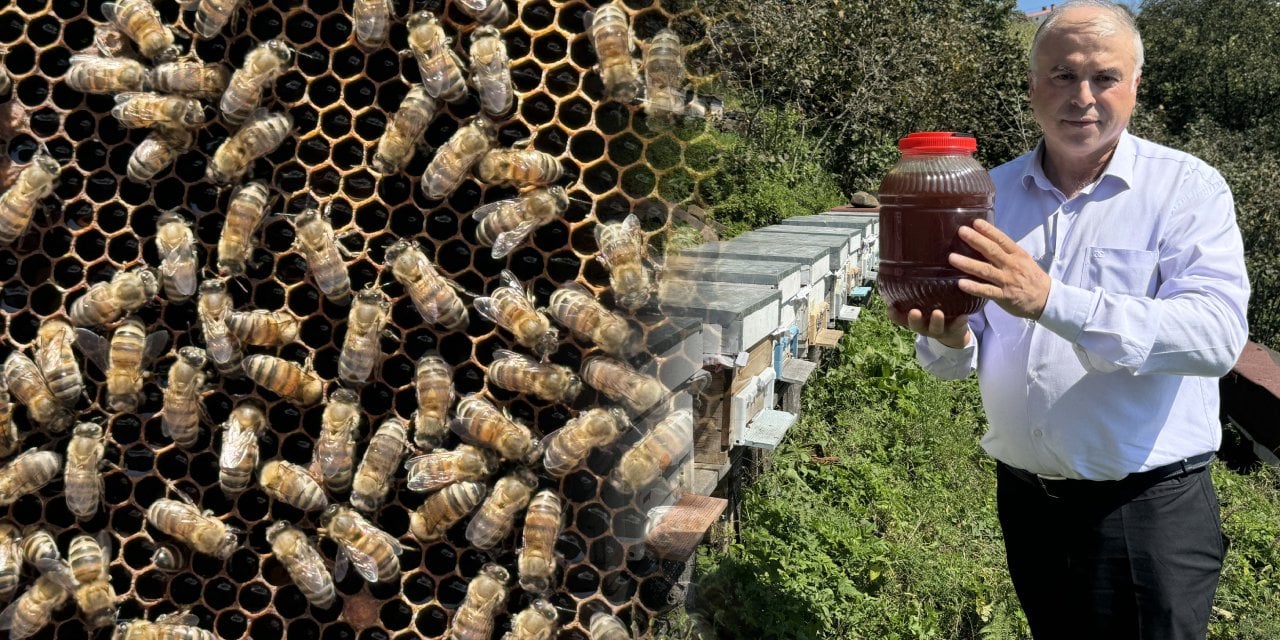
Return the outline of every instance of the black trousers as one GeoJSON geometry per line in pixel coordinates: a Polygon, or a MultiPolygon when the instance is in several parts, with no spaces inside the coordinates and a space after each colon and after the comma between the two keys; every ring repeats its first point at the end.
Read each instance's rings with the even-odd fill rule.
{"type": "Polygon", "coordinates": [[[997,463],[997,506],[1004,537],[1011,578],[1036,640],[1204,640],[1226,548],[1221,532],[1219,505],[1207,468],[1149,483],[1071,483],[1070,491],[1054,491],[1060,497],[1050,497],[1042,487],[1015,476],[1003,463],[997,463]]]}

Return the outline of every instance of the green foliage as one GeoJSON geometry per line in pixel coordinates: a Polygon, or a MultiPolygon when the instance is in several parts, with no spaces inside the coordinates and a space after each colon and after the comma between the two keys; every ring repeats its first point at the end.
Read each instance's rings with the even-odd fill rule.
{"type": "Polygon", "coordinates": [[[724,82],[750,99],[747,109],[785,104],[795,109],[813,134],[825,142],[827,166],[841,176],[841,187],[846,196],[858,190],[874,190],[897,155],[895,140],[913,130],[957,130],[975,133],[980,139],[980,159],[990,167],[1023,153],[1034,141],[1034,127],[1024,100],[1026,53],[1014,24],[1013,2],[1006,0],[883,0],[875,2],[842,1],[799,3],[786,0],[714,0],[700,4],[708,18],[705,36],[710,45],[701,49],[693,64],[720,71],[724,82]]]}
{"type": "MultiPolygon", "coordinates": [[[[741,540],[699,556],[695,606],[689,613],[710,638],[844,639],[853,638],[975,640],[979,638],[1030,638],[1008,576],[994,502],[994,465],[977,444],[986,426],[975,381],[945,382],[925,374],[916,364],[911,335],[889,323],[878,299],[850,326],[839,350],[830,354],[806,391],[804,416],[743,497],[741,540]]],[[[1258,640],[1280,638],[1280,516],[1280,474],[1268,467],[1237,473],[1216,462],[1213,473],[1223,507],[1224,532],[1232,542],[1219,588],[1209,639],[1258,640]]]]}
{"type": "Polygon", "coordinates": [[[1148,54],[1143,76],[1145,103],[1154,108],[1163,108],[1174,131],[1179,134],[1205,116],[1228,129],[1243,130],[1260,124],[1273,123],[1280,114],[1280,3],[1251,0],[1146,0],[1137,19],[1148,54]]]}
{"type": "Polygon", "coordinates": [[[841,193],[835,177],[823,165],[824,143],[806,131],[804,121],[795,110],[765,110],[758,113],[741,134],[726,132],[712,133],[690,146],[684,154],[694,167],[719,165],[717,170],[699,181],[698,199],[703,207],[711,211],[714,219],[728,227],[727,236],[733,236],[751,229],[774,224],[788,217],[813,214],[847,202],[841,193]]]}

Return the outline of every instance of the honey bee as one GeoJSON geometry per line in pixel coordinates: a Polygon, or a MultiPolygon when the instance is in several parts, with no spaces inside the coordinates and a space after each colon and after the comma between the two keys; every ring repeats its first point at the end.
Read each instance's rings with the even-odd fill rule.
{"type": "Polygon", "coordinates": [[[110,535],[104,530],[97,539],[85,534],[78,535],[71,540],[68,550],[68,558],[78,584],[74,592],[74,599],[92,629],[108,626],[114,622],[116,613],[116,594],[111,584],[108,569],[111,554],[110,535]]]}
{"type": "Polygon", "coordinates": [[[384,421],[372,437],[364,456],[355,473],[350,500],[352,506],[362,511],[373,512],[380,508],[394,481],[394,474],[408,448],[408,423],[401,418],[393,416],[384,421]]]}
{"type": "Polygon", "coordinates": [[[495,360],[489,366],[486,377],[490,382],[507,389],[531,395],[550,402],[567,403],[573,400],[580,392],[582,387],[581,379],[568,367],[552,363],[539,362],[527,356],[508,350],[500,349],[495,352],[495,360]]]}
{"type": "MultiPolygon", "coordinates": [[[[482,108],[489,115],[497,117],[509,112],[514,102],[514,90],[510,73],[510,61],[505,43],[497,29],[489,24],[477,28],[473,33],[470,50],[471,64],[471,82],[479,94],[482,108]]],[[[500,0],[494,0],[493,5],[502,8],[504,23],[506,9],[505,4],[500,0]]],[[[466,2],[455,5],[461,8],[467,7],[466,2]]]]}
{"type": "Polygon", "coordinates": [[[284,311],[256,310],[245,312],[232,311],[228,314],[225,321],[228,329],[233,336],[242,343],[257,346],[282,346],[293,342],[297,339],[300,323],[295,317],[284,311]]]}
{"type": "Polygon", "coordinates": [[[237,533],[207,510],[202,513],[197,507],[189,502],[160,498],[149,507],[146,514],[148,520],[156,529],[190,546],[194,551],[224,560],[230,557],[240,544],[237,533]]]}
{"type": "Polygon", "coordinates": [[[10,639],[18,640],[32,636],[51,622],[54,610],[58,609],[67,601],[69,594],[66,588],[54,582],[49,576],[41,575],[29,589],[0,613],[0,630],[8,630],[10,639]]]}
{"type": "Polygon", "coordinates": [[[35,360],[44,377],[50,391],[61,402],[69,408],[73,408],[84,390],[83,378],[72,347],[76,340],[76,331],[67,321],[59,317],[43,320],[38,330],[35,342],[35,360]]]}
{"type": "Polygon", "coordinates": [[[551,294],[547,313],[580,340],[593,342],[604,352],[623,359],[634,354],[640,349],[639,341],[625,318],[607,309],[583,286],[575,282],[568,282],[551,294]]]}
{"type": "Polygon", "coordinates": [[[315,511],[324,509],[329,505],[329,501],[322,488],[315,478],[302,467],[286,461],[272,460],[263,464],[259,474],[259,482],[270,497],[305,511],[315,511]]]}
{"type": "Polygon", "coordinates": [[[187,561],[186,552],[176,545],[166,543],[157,546],[153,553],[151,559],[153,564],[159,570],[166,573],[175,573],[182,570],[186,565],[187,561]]]}
{"type": "Polygon", "coordinates": [[[412,417],[414,428],[414,442],[417,447],[424,450],[430,450],[438,447],[448,431],[447,415],[456,395],[452,383],[452,369],[436,352],[430,352],[421,357],[416,365],[415,388],[418,406],[412,417]]]}
{"type": "Polygon", "coordinates": [[[393,9],[391,0],[354,0],[353,7],[353,21],[357,41],[361,46],[372,49],[380,48],[386,43],[389,34],[393,9]]]}
{"type": "Polygon", "coordinates": [[[162,433],[180,447],[187,448],[194,446],[199,435],[199,425],[201,412],[200,394],[204,387],[207,379],[204,369],[207,359],[205,352],[197,347],[189,346],[179,349],[176,360],[169,371],[168,384],[164,391],[163,400],[162,433]]]}
{"type": "Polygon", "coordinates": [[[607,97],[628,105],[635,100],[641,88],[639,74],[633,54],[636,48],[626,9],[621,0],[614,0],[588,15],[590,39],[599,61],[593,68],[602,79],[607,97]]]}
{"type": "Polygon", "coordinates": [[[424,144],[423,136],[428,126],[438,113],[438,103],[427,94],[423,86],[415,84],[406,95],[395,114],[389,118],[385,132],[379,141],[371,163],[373,170],[383,175],[396,174],[403,170],[412,158],[415,150],[424,144]]]}
{"type": "MultiPolygon", "coordinates": [[[[232,74],[227,87],[220,100],[219,107],[224,119],[233,126],[240,126],[260,104],[264,89],[282,75],[292,63],[294,52],[285,42],[278,39],[272,39],[258,45],[246,55],[243,66],[232,74]]],[[[290,123],[286,129],[293,128],[290,123]]],[[[278,140],[272,147],[279,144],[278,140]]]]}
{"type": "Polygon", "coordinates": [[[477,298],[474,302],[475,309],[483,316],[512,333],[519,344],[532,350],[544,359],[558,347],[558,330],[552,326],[546,314],[535,308],[531,292],[526,293],[521,287],[519,280],[508,270],[503,270],[500,277],[503,284],[488,297],[477,298]]]}
{"type": "Polygon", "coordinates": [[[608,613],[601,611],[594,614],[590,620],[589,631],[592,640],[631,640],[632,636],[628,632],[624,624],[616,617],[608,613]]]}
{"type": "Polygon", "coordinates": [[[421,315],[427,322],[441,325],[452,332],[466,328],[468,320],[466,307],[458,295],[459,286],[440,275],[418,245],[403,237],[386,250],[386,265],[391,271],[393,276],[406,290],[421,315]]]}
{"type": "Polygon", "coordinates": [[[581,369],[582,377],[586,384],[596,389],[612,400],[621,403],[635,415],[647,411],[662,401],[667,391],[663,384],[656,378],[639,373],[625,362],[606,356],[592,356],[583,362],[581,369]]]}
{"type": "Polygon", "coordinates": [[[262,221],[268,204],[269,193],[267,184],[262,181],[254,181],[236,188],[232,194],[228,203],[226,218],[219,240],[217,265],[220,275],[243,275],[252,256],[254,245],[253,237],[262,221]]]}
{"type": "Polygon", "coordinates": [[[4,365],[4,375],[7,386],[19,403],[26,406],[31,420],[55,433],[61,433],[69,427],[73,419],[72,413],[57,401],[36,364],[23,354],[15,351],[9,356],[4,365]]]}
{"type": "Polygon", "coordinates": [[[156,65],[146,77],[147,85],[151,90],[193,98],[210,100],[218,98],[224,93],[229,83],[230,73],[224,65],[217,63],[206,63],[193,57],[156,65]]]}
{"type": "Polygon", "coordinates": [[[62,588],[72,591],[76,588],[78,584],[71,566],[62,556],[58,549],[56,541],[48,531],[38,528],[28,528],[24,533],[20,544],[23,556],[27,563],[35,566],[42,576],[46,576],[62,588]]]}
{"type": "Polygon", "coordinates": [[[150,92],[128,92],[116,94],[115,99],[116,105],[110,113],[124,126],[130,128],[143,128],[161,126],[172,128],[197,128],[205,122],[203,108],[196,99],[163,95],[150,92]]]}
{"type": "Polygon", "coordinates": [[[537,477],[525,467],[519,467],[511,473],[499,479],[492,490],[468,525],[465,536],[476,548],[489,549],[501,542],[511,531],[516,515],[527,506],[538,483],[537,477]]]}
{"type": "Polygon", "coordinates": [[[103,482],[99,470],[102,463],[105,450],[105,436],[102,426],[93,423],[83,422],[76,426],[66,451],[64,474],[64,495],[69,510],[79,519],[89,519],[97,512],[103,491],[103,482]]]}
{"type": "Polygon", "coordinates": [[[562,215],[569,205],[569,197],[562,187],[555,186],[548,188],[539,188],[528,191],[513,198],[485,204],[473,211],[472,217],[479,222],[476,232],[477,241],[483,246],[492,246],[491,255],[496,259],[506,256],[530,235],[535,229],[549,223],[562,215]]]}
{"type": "Polygon", "coordinates": [[[644,60],[645,91],[646,113],[672,119],[684,111],[684,90],[685,72],[683,48],[677,35],[669,29],[663,29],[657,33],[649,43],[644,60]]]}
{"type": "Polygon", "coordinates": [[[150,268],[138,268],[130,270],[117,272],[109,282],[101,282],[91,285],[86,293],[71,304],[69,315],[72,323],[81,327],[102,325],[115,321],[125,314],[139,309],[158,294],[160,287],[160,278],[156,271],[150,268]]]}
{"type": "Polygon", "coordinates": [[[422,505],[410,513],[410,531],[420,542],[427,543],[440,539],[451,526],[458,522],[477,507],[485,497],[487,487],[484,483],[472,481],[462,481],[447,486],[443,489],[430,495],[422,505]]]}
{"type": "Polygon", "coordinates": [[[229,376],[237,374],[242,360],[242,351],[238,341],[229,331],[226,321],[231,312],[232,301],[227,291],[226,278],[212,278],[200,283],[197,307],[197,316],[200,321],[207,349],[205,353],[222,375],[229,376]]]}
{"type": "Polygon", "coordinates": [[[619,408],[615,407],[610,409],[594,408],[587,410],[547,436],[545,440],[544,466],[548,473],[555,477],[563,477],[584,461],[593,449],[609,445],[617,439],[629,424],[626,414],[619,408]]]}
{"type": "MultiPolygon", "coordinates": [[[[480,160],[476,168],[476,172],[481,181],[493,185],[504,185],[520,187],[545,185],[554,182],[563,176],[563,168],[553,155],[526,147],[532,142],[529,138],[516,143],[515,147],[489,150],[480,160]]],[[[564,203],[567,207],[567,196],[563,196],[564,203]]]]}
{"type": "Polygon", "coordinates": [[[450,102],[459,102],[466,99],[468,94],[463,70],[464,65],[452,49],[452,42],[438,19],[430,11],[423,10],[409,16],[406,23],[409,30],[408,43],[412,54],[418,63],[423,84],[428,94],[433,98],[450,102]]]}
{"type": "Polygon", "coordinates": [[[23,234],[31,222],[40,200],[52,194],[62,167],[52,156],[43,151],[39,151],[32,158],[31,163],[22,169],[13,184],[0,195],[0,245],[10,244],[23,234]]]}
{"type": "Polygon", "coordinates": [[[507,586],[510,576],[506,569],[494,563],[488,563],[482,567],[478,575],[468,584],[467,592],[452,621],[446,640],[480,640],[490,638],[493,632],[495,615],[507,597],[507,586]]]}
{"type": "MultiPolygon", "coordinates": [[[[194,238],[190,223],[174,212],[170,211],[161,215],[157,221],[156,246],[161,262],[158,270],[165,295],[170,301],[178,302],[186,300],[196,292],[197,284],[197,257],[195,249],[194,238]]],[[[146,145],[145,139],[139,149],[146,145]]]]}
{"type": "Polygon", "coordinates": [[[209,631],[195,627],[199,619],[193,614],[183,611],[160,615],[155,622],[137,619],[118,622],[112,640],[218,640],[218,636],[209,631]]]}
{"type": "Polygon", "coordinates": [[[241,127],[216,150],[208,165],[207,177],[214,182],[226,185],[237,181],[247,172],[254,161],[276,149],[292,131],[294,125],[292,117],[289,113],[279,112],[269,112],[264,109],[259,109],[251,114],[241,127]]]}
{"type": "Polygon", "coordinates": [[[505,461],[531,462],[540,457],[542,453],[529,428],[517,422],[478,395],[472,394],[461,399],[458,405],[457,418],[451,424],[451,428],[465,441],[471,444],[492,449],[498,453],[505,461]]]}
{"type": "Polygon", "coordinates": [[[249,487],[259,459],[259,450],[258,441],[267,426],[266,417],[261,406],[254,402],[244,402],[236,406],[223,424],[224,431],[219,461],[219,483],[224,493],[228,495],[239,494],[249,487]]]}
{"type": "Polygon", "coordinates": [[[356,511],[339,504],[332,504],[321,516],[319,532],[335,541],[344,555],[339,558],[346,557],[365,580],[372,583],[392,581],[400,576],[400,565],[397,557],[403,552],[403,547],[394,537],[372,524],[356,511]]]}
{"type": "Polygon", "coordinates": [[[18,529],[10,523],[0,523],[0,601],[8,601],[16,591],[20,579],[23,560],[18,529]]]}
{"type": "Polygon", "coordinates": [[[421,185],[426,196],[433,200],[443,199],[452,193],[462,182],[477,162],[496,142],[496,133],[491,123],[483,117],[477,117],[454,133],[446,143],[439,148],[423,174],[421,185]]]}
{"type": "Polygon", "coordinates": [[[522,544],[518,556],[519,585],[522,589],[532,594],[548,594],[551,590],[559,559],[554,548],[562,527],[563,513],[561,500],[553,490],[545,489],[535,494],[528,508],[522,536],[522,544]]]}
{"type": "Polygon", "coordinates": [[[540,598],[531,603],[530,607],[518,613],[512,621],[512,630],[503,636],[502,640],[551,640],[555,634],[558,627],[558,613],[555,607],[547,600],[540,598]]]}
{"type": "Polygon", "coordinates": [[[351,298],[351,284],[346,265],[341,256],[342,246],[338,242],[332,226],[327,216],[316,209],[308,209],[298,216],[294,223],[296,232],[294,247],[302,253],[319,289],[335,304],[347,304],[351,298]]]}
{"type": "MultiPolygon", "coordinates": [[[[7,457],[16,451],[21,439],[13,418],[13,406],[9,394],[8,383],[5,375],[0,375],[0,457],[7,457]]],[[[0,584],[0,600],[4,600],[3,585],[0,584]]],[[[3,582],[3,570],[0,566],[0,583],[3,582]]],[[[0,545],[4,544],[0,539],[0,545]]]]}
{"type": "Polygon", "coordinates": [[[509,13],[503,0],[460,0],[454,5],[465,14],[482,23],[500,26],[505,25],[509,20],[509,13]]]}
{"type": "Polygon", "coordinates": [[[196,10],[195,22],[195,31],[201,37],[207,39],[215,37],[228,22],[243,0],[199,0],[196,10]]]}
{"type": "Polygon", "coordinates": [[[493,452],[468,445],[463,444],[452,450],[441,450],[411,458],[405,464],[407,471],[407,488],[414,491],[429,493],[458,482],[485,480],[498,467],[499,461],[493,452]]]}
{"type": "Polygon", "coordinates": [[[149,0],[120,0],[116,2],[105,2],[101,7],[103,14],[109,22],[136,43],[143,56],[157,63],[176,59],[180,52],[175,43],[174,35],[171,29],[164,25],[159,14],[149,0]]]}
{"type": "Polygon", "coordinates": [[[301,365],[271,355],[255,354],[244,358],[242,366],[245,372],[259,385],[277,394],[290,399],[302,406],[311,406],[321,401],[324,390],[324,380],[317,375],[309,364],[301,365]]]}
{"type": "Polygon", "coordinates": [[[350,488],[353,474],[355,441],[362,414],[356,394],[348,389],[337,389],[330,397],[323,411],[320,435],[316,442],[311,469],[332,492],[343,492],[350,488]]]}
{"type": "Polygon", "coordinates": [[[144,183],[153,178],[176,160],[196,145],[196,134],[189,129],[176,129],[157,126],[129,155],[128,176],[134,182],[144,183]]]}
{"type": "Polygon", "coordinates": [[[267,531],[266,539],[271,546],[273,555],[280,561],[303,594],[311,604],[319,608],[326,609],[333,605],[336,599],[335,586],[332,577],[325,567],[321,556],[302,531],[284,521],[274,523],[267,531]]]}
{"type": "Polygon", "coordinates": [[[146,67],[139,62],[128,58],[106,57],[78,54],[70,57],[70,66],[65,76],[65,82],[72,89],[86,93],[99,94],[112,94],[124,92],[138,92],[143,91],[148,73],[146,67]]]}
{"type": "Polygon", "coordinates": [[[682,409],[669,413],[633,446],[624,453],[609,478],[610,484],[623,493],[631,494],[647,487],[684,456],[693,445],[693,416],[689,410],[682,409]]]}
{"type": "Polygon", "coordinates": [[[87,329],[78,329],[76,344],[87,357],[106,373],[107,393],[106,397],[108,406],[112,411],[127,413],[135,412],[143,399],[142,390],[145,379],[151,375],[147,370],[151,362],[163,352],[167,342],[167,331],[161,330],[147,334],[145,324],[135,316],[125,319],[115,331],[109,344],[104,338],[87,329]]]}
{"type": "Polygon", "coordinates": [[[597,259],[608,268],[615,301],[621,306],[633,311],[645,305],[648,301],[653,287],[651,272],[643,263],[647,256],[647,246],[638,218],[631,213],[622,223],[598,224],[593,231],[601,252],[597,259]]]}
{"type": "Polygon", "coordinates": [[[359,292],[356,296],[348,317],[347,330],[338,364],[338,374],[342,380],[352,383],[362,383],[368,380],[369,376],[382,354],[379,342],[389,318],[390,303],[385,294],[379,289],[370,287],[359,292]]]}

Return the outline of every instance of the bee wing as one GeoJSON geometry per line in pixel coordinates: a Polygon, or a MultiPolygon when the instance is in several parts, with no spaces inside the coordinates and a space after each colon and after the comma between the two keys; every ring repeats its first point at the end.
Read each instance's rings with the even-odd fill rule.
{"type": "Polygon", "coordinates": [[[64,347],[66,334],[61,332],[53,336],[49,342],[40,345],[35,352],[35,362],[41,371],[51,371],[59,364],[61,352],[64,347]]]}
{"type": "Polygon", "coordinates": [[[483,205],[474,210],[471,215],[473,219],[478,222],[483,220],[487,217],[513,204],[518,201],[511,199],[507,199],[494,202],[483,205]]]}
{"type": "Polygon", "coordinates": [[[41,558],[36,563],[36,567],[42,574],[47,576],[57,584],[70,592],[74,593],[79,584],[75,578],[71,568],[64,560],[52,558],[41,558]]]}
{"type": "Polygon", "coordinates": [[[111,535],[107,529],[102,529],[95,537],[96,541],[102,549],[103,557],[108,559],[113,557],[113,550],[114,544],[111,535]]]}
{"type": "Polygon", "coordinates": [[[101,6],[104,17],[119,29],[123,31],[127,30],[126,24],[122,21],[121,10],[119,4],[112,2],[105,2],[101,6]]]}
{"type": "Polygon", "coordinates": [[[178,625],[189,626],[196,626],[199,622],[199,618],[194,614],[186,610],[181,610],[159,616],[155,621],[155,624],[160,625],[174,626],[178,625]]]}
{"type": "Polygon", "coordinates": [[[335,581],[341,582],[346,576],[350,563],[349,558],[347,554],[345,545],[339,544],[335,559],[333,570],[335,581]]]}
{"type": "MultiPolygon", "coordinates": [[[[126,104],[136,98],[148,95],[146,92],[122,92],[114,96],[114,101],[116,105],[126,104]]],[[[103,6],[104,10],[108,5],[104,4],[103,6]]]]}
{"type": "Polygon", "coordinates": [[[582,284],[576,281],[569,281],[561,286],[561,288],[587,296],[594,299],[594,294],[582,284]]]}
{"type": "Polygon", "coordinates": [[[594,9],[586,12],[583,16],[583,25],[585,30],[589,33],[594,22],[595,13],[594,9]]]}
{"type": "Polygon", "coordinates": [[[181,269],[178,263],[182,257],[174,255],[162,261],[159,270],[162,276],[167,280],[173,283],[175,289],[181,296],[189,296],[194,294],[198,285],[195,269],[181,269]]]}
{"type": "Polygon", "coordinates": [[[524,221],[511,230],[500,233],[495,239],[494,243],[491,250],[492,257],[496,259],[504,257],[526,239],[536,226],[535,221],[524,221]]]}
{"type": "Polygon", "coordinates": [[[637,234],[641,232],[641,225],[637,216],[633,213],[631,213],[623,220],[623,228],[627,233],[629,235],[637,234]]]}
{"type": "Polygon", "coordinates": [[[110,344],[107,339],[91,330],[82,327],[76,329],[76,340],[74,344],[84,356],[96,365],[105,373],[108,369],[110,344]]]}
{"type": "Polygon", "coordinates": [[[483,11],[489,3],[487,0],[456,0],[458,4],[460,4],[473,11],[483,11]]]}
{"type": "Polygon", "coordinates": [[[366,581],[375,582],[378,580],[378,568],[376,560],[371,556],[350,545],[343,544],[342,548],[359,575],[361,575],[366,581]]]}
{"type": "Polygon", "coordinates": [[[237,467],[249,454],[258,437],[251,429],[233,428],[225,431],[223,439],[223,446],[220,454],[219,463],[221,467],[226,468],[237,467]]]}
{"type": "Polygon", "coordinates": [[[405,462],[405,467],[409,472],[406,485],[410,490],[420,492],[432,492],[458,480],[456,476],[451,470],[452,465],[447,462],[435,465],[431,471],[415,470],[421,460],[433,456],[450,460],[457,457],[457,453],[452,451],[442,451],[415,457],[405,462]]]}
{"type": "Polygon", "coordinates": [[[520,281],[509,269],[503,269],[500,275],[500,280],[503,286],[509,287],[517,290],[518,291],[523,291],[520,281]]]}
{"type": "Polygon", "coordinates": [[[145,337],[143,356],[144,367],[149,362],[157,358],[166,351],[168,340],[168,332],[164,329],[153,332],[145,337]]]}
{"type": "Polygon", "coordinates": [[[306,544],[297,547],[300,557],[294,565],[292,574],[299,586],[307,586],[312,591],[321,591],[329,582],[329,576],[325,568],[322,558],[312,545],[306,544]]]}
{"type": "Polygon", "coordinates": [[[21,597],[18,597],[0,612],[0,630],[8,631],[12,628],[13,623],[18,604],[21,602],[21,597]]]}
{"type": "Polygon", "coordinates": [[[96,491],[87,493],[73,492],[64,492],[65,501],[69,510],[74,514],[84,514],[96,511],[102,494],[104,489],[103,478],[96,468],[90,471],[94,476],[96,487],[96,491]]]}
{"type": "Polygon", "coordinates": [[[492,322],[497,322],[498,315],[495,305],[491,297],[479,297],[474,300],[473,304],[476,310],[484,317],[492,322]]]}
{"type": "Polygon", "coordinates": [[[395,537],[372,524],[366,522],[359,525],[366,536],[370,536],[378,540],[383,544],[389,546],[394,554],[398,556],[403,553],[404,548],[395,537]]]}
{"type": "Polygon", "coordinates": [[[494,361],[513,358],[525,359],[529,359],[522,354],[508,349],[497,349],[494,354],[494,361]]]}

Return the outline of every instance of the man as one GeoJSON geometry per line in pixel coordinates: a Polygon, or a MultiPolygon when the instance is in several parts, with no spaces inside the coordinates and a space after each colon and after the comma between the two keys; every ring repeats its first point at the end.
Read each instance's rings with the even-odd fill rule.
{"type": "Polygon", "coordinates": [[[1112,3],[1093,0],[1063,3],[1039,29],[1032,44],[1029,97],[1044,138],[1035,150],[990,172],[996,187],[995,226],[980,221],[959,236],[985,258],[983,262],[952,254],[951,265],[967,274],[959,288],[990,301],[973,317],[944,318],[941,312],[890,312],[893,320],[918,332],[917,351],[924,368],[943,378],[962,378],[976,368],[990,427],[981,444],[997,461],[997,504],[1013,583],[1037,640],[1123,638],[1178,640],[1204,637],[1226,546],[1221,534],[1218,503],[1206,467],[1221,442],[1216,379],[1230,370],[1247,340],[1246,307],[1249,289],[1231,194],[1219,173],[1192,156],[1131,136],[1125,129],[1135,105],[1143,56],[1140,36],[1128,11],[1112,3]]]}

